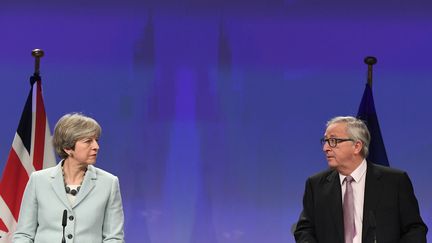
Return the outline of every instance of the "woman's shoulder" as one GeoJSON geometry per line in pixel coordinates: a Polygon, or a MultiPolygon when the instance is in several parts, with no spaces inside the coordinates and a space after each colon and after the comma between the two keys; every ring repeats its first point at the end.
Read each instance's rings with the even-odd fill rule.
{"type": "Polygon", "coordinates": [[[61,176],[61,170],[60,172],[58,166],[54,166],[52,167],[51,167],[36,171],[32,172],[30,176],[29,181],[33,181],[33,183],[37,183],[39,185],[50,182],[54,178],[60,173],[61,176]]]}
{"type": "Polygon", "coordinates": [[[52,176],[56,174],[58,170],[58,166],[57,165],[52,167],[42,169],[37,171],[32,172],[31,174],[33,177],[48,176],[52,176]]]}

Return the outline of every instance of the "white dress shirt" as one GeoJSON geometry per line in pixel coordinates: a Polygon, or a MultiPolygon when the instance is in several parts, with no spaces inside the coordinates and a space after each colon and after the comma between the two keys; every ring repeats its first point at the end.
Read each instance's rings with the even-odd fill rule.
{"type": "MultiPolygon", "coordinates": [[[[352,185],[354,201],[354,215],[356,231],[356,234],[353,240],[353,243],[362,243],[362,229],[363,213],[364,199],[365,185],[367,165],[365,158],[361,163],[351,174],[354,180],[351,184],[352,185]]],[[[342,204],[343,202],[346,188],[346,184],[344,180],[346,176],[339,174],[342,191],[342,204]]]]}

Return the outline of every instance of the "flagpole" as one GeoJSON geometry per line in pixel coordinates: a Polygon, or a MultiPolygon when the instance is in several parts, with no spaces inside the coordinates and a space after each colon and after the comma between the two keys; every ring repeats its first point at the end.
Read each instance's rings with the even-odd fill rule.
{"type": "Polygon", "coordinates": [[[367,56],[364,60],[365,64],[369,65],[368,66],[368,70],[367,81],[370,87],[372,88],[372,79],[373,65],[377,63],[377,58],[376,58],[372,56],[367,56]]]}
{"type": "Polygon", "coordinates": [[[40,57],[41,59],[44,55],[44,51],[40,49],[36,49],[32,50],[32,56],[35,57],[35,69],[34,74],[35,76],[39,76],[40,72],[40,57]]]}

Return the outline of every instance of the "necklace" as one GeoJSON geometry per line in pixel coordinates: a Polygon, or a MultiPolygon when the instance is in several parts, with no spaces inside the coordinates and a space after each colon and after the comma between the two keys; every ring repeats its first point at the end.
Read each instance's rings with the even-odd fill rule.
{"type": "Polygon", "coordinates": [[[80,191],[81,185],[76,188],[78,189],[72,189],[68,186],[65,186],[65,190],[67,194],[70,194],[74,196],[80,191]]]}
{"type": "Polygon", "coordinates": [[[65,179],[65,175],[63,166],[64,162],[63,161],[61,168],[62,168],[62,172],[65,188],[65,189],[66,194],[71,194],[72,196],[76,196],[76,195],[80,190],[82,183],[83,183],[86,171],[84,171],[83,180],[82,178],[80,185],[76,188],[78,189],[71,189],[66,183],[65,179]]]}

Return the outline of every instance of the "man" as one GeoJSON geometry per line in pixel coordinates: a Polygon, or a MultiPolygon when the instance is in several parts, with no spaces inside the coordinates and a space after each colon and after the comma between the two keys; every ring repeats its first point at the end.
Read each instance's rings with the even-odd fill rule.
{"type": "Polygon", "coordinates": [[[418,205],[410,179],[405,172],[390,168],[377,165],[366,161],[370,139],[370,134],[364,122],[354,117],[335,117],[328,122],[326,131],[322,140],[323,149],[330,168],[307,179],[303,201],[303,210],[301,214],[294,233],[297,243],[311,243],[315,242],[324,243],[365,243],[369,242],[388,243],[398,242],[421,243],[426,242],[427,227],[421,219],[418,205]]]}

